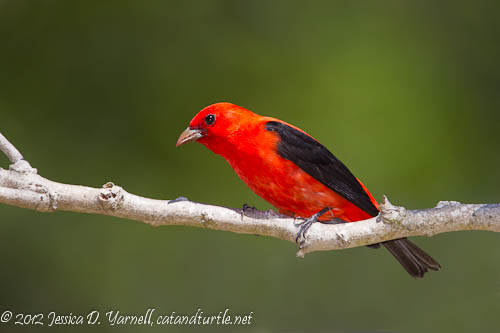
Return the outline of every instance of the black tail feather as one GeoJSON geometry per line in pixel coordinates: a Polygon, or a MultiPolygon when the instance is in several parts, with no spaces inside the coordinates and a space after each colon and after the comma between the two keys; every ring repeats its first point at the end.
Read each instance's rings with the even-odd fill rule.
{"type": "Polygon", "coordinates": [[[422,278],[429,269],[437,271],[441,268],[440,264],[429,255],[406,238],[402,238],[384,242],[382,244],[400,263],[411,276],[418,278],[422,278]]]}

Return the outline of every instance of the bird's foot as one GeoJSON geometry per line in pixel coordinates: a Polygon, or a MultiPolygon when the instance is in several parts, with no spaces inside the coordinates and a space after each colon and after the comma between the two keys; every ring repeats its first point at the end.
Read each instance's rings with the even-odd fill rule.
{"type": "Polygon", "coordinates": [[[249,204],[244,203],[241,210],[240,211],[242,218],[245,216],[249,217],[256,218],[259,213],[259,211],[256,207],[248,205],[249,204]]]}
{"type": "Polygon", "coordinates": [[[177,198],[169,201],[168,204],[170,204],[178,202],[188,201],[190,200],[186,197],[181,196],[177,198]]]}
{"type": "Polygon", "coordinates": [[[238,212],[242,215],[242,218],[244,216],[257,219],[264,219],[281,218],[285,218],[289,217],[278,213],[271,209],[270,209],[266,211],[261,211],[256,208],[245,203],[242,208],[243,209],[232,209],[238,212]]]}
{"type": "Polygon", "coordinates": [[[330,210],[330,207],[326,207],[322,209],[322,210],[308,218],[302,222],[298,224],[296,224],[300,227],[295,240],[301,249],[306,240],[306,233],[313,223],[318,222],[319,217],[320,217],[324,214],[330,210]]]}
{"type": "Polygon", "coordinates": [[[245,213],[253,213],[259,210],[256,207],[248,205],[249,204],[244,203],[242,207],[242,212],[245,213]]]}
{"type": "Polygon", "coordinates": [[[345,221],[339,218],[333,218],[335,219],[324,221],[319,221],[320,223],[325,224],[343,224],[348,222],[346,221],[345,221]]]}

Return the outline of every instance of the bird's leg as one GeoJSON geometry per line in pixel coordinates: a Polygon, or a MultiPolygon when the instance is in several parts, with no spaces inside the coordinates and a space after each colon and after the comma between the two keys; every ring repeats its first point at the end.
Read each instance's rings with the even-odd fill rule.
{"type": "Polygon", "coordinates": [[[299,228],[299,232],[297,234],[296,239],[296,243],[302,246],[306,239],[305,235],[306,233],[313,223],[318,222],[319,217],[326,213],[327,212],[331,209],[330,207],[326,207],[322,209],[322,210],[308,218],[304,221],[298,224],[299,228]]]}

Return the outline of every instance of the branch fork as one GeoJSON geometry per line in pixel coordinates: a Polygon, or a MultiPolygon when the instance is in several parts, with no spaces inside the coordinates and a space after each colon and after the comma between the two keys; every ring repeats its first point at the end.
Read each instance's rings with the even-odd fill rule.
{"type": "Polygon", "coordinates": [[[98,197],[101,204],[103,208],[108,209],[115,210],[119,207],[123,200],[124,195],[124,191],[122,187],[116,185],[111,182],[107,182],[107,183],[103,185],[98,197]]]}

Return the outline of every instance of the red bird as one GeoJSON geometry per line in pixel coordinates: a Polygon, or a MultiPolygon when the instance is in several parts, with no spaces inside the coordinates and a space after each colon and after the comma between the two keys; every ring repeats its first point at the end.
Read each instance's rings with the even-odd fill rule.
{"type": "MultiPolygon", "coordinates": [[[[188,128],[181,134],[177,142],[177,146],[193,141],[201,143],[215,153],[225,158],[237,174],[254,192],[277,208],[281,214],[305,218],[296,239],[303,241],[307,230],[311,224],[317,221],[328,221],[336,218],[349,223],[367,219],[379,215],[378,204],[364,185],[324,146],[308,134],[300,129],[276,118],[261,116],[239,106],[229,103],[218,103],[209,106],[200,111],[191,121],[188,128]]],[[[428,269],[439,270],[440,266],[434,259],[406,238],[402,238],[381,243],[401,264],[412,277],[423,277],[428,269]]],[[[379,248],[380,244],[374,244],[369,247],[379,248]]]]}

